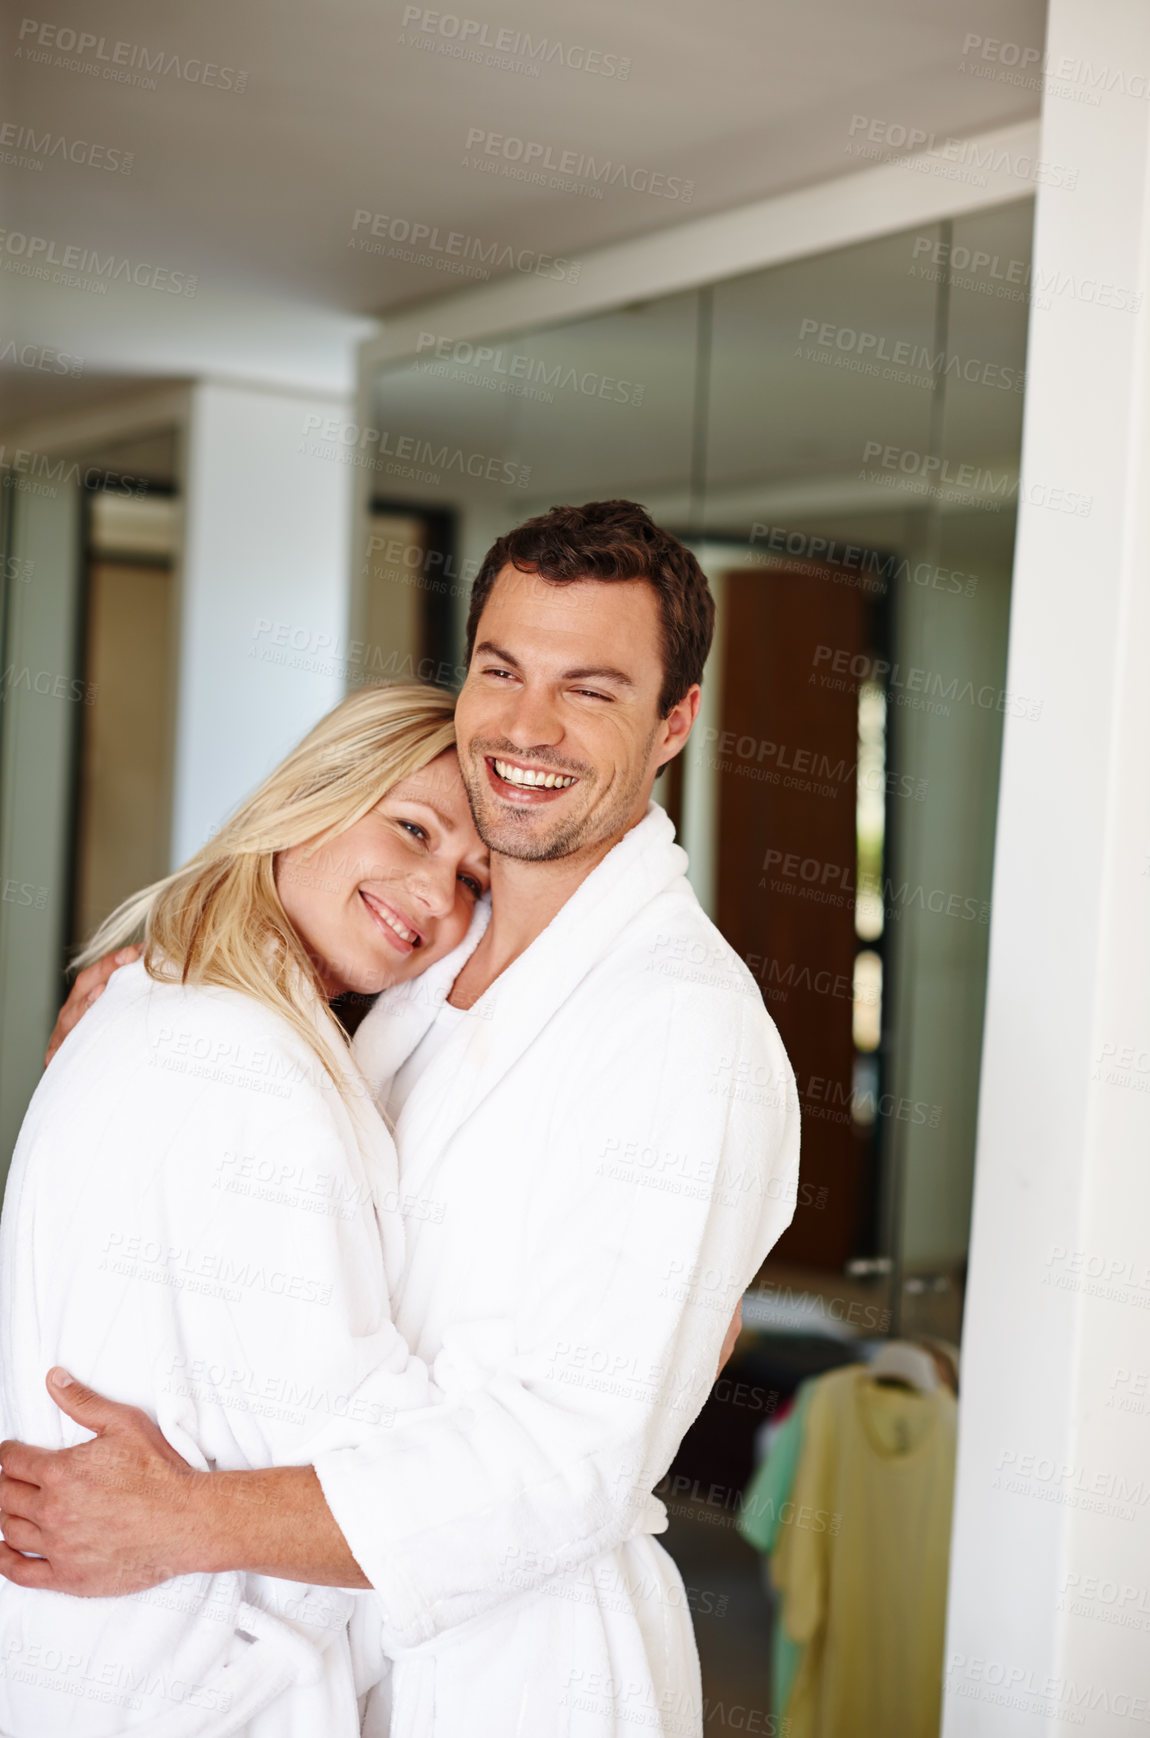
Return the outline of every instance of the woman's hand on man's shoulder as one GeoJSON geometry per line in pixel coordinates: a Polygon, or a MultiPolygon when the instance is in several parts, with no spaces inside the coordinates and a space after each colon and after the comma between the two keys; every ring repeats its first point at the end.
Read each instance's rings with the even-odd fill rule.
{"type": "Polygon", "coordinates": [[[134,944],[104,956],[78,974],[65,1003],[59,1012],[49,1043],[45,1058],[45,1067],[50,1063],[66,1038],[100,996],[114,971],[139,959],[144,951],[142,946],[134,944]]]}

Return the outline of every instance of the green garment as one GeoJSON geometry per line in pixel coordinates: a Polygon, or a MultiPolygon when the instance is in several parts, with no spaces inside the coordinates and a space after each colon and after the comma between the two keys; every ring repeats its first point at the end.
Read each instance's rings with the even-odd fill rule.
{"type": "MultiPolygon", "coordinates": [[[[777,1542],[781,1513],[791,1496],[801,1451],[804,1421],[813,1385],[809,1380],[798,1388],[792,1409],[780,1426],[770,1452],[748,1485],[736,1527],[742,1537],[761,1553],[771,1554],[777,1542]]],[[[783,1716],[802,1654],[802,1644],[794,1642],[786,1635],[781,1619],[781,1609],[776,1606],[776,1620],[773,1625],[771,1672],[771,1713],[777,1717],[783,1716]]]]}

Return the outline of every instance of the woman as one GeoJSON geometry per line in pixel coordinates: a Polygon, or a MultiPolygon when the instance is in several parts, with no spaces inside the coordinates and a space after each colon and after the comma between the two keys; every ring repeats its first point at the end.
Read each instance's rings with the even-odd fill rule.
{"type": "MultiPolygon", "coordinates": [[[[42,1375],[57,1362],[152,1415],[172,1447],[200,1469],[304,1463],[380,1429],[402,1408],[436,1403],[437,1392],[392,1325],[388,1293],[404,1258],[395,1148],[329,1004],[347,991],[370,993],[414,977],[462,943],[487,884],[487,854],[475,832],[455,757],[451,695],[407,684],[361,692],[337,706],[185,867],[122,906],[91,940],[86,961],[144,931],[144,959],[122,970],[46,1073],[32,1101],[17,1145],[0,1230],[0,1425],[4,1434],[62,1447],[83,1435],[49,1400],[42,1375]]],[[[358,1733],[362,1696],[382,1666],[372,1637],[371,1596],[233,1574],[185,1576],[115,1600],[82,1600],[0,1584],[0,1730],[9,1738],[149,1733],[159,1738],[316,1738],[358,1733]]]]}

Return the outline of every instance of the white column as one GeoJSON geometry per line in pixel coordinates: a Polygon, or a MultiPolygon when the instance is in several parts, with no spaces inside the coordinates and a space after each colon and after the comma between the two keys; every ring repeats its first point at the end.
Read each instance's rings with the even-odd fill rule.
{"type": "Polygon", "coordinates": [[[352,479],[356,451],[349,404],[343,401],[205,381],[193,388],[184,481],[185,514],[172,860],[183,861],[309,727],[343,695],[346,674],[352,479]]]}
{"type": "Polygon", "coordinates": [[[1078,184],[1039,186],[1019,530],[1011,614],[1009,690],[1043,701],[1039,724],[1007,714],[996,854],[949,1620],[944,1738],[994,1738],[1075,1729],[1103,1738],[1150,1721],[1150,586],[1146,577],[1150,536],[1150,304],[1130,300],[1150,285],[1150,8],[1141,0],[1051,0],[1040,159],[1078,184]],[[1059,81],[1079,94],[1100,93],[1099,103],[1056,94],[1059,81]]]}
{"type": "Polygon", "coordinates": [[[62,994],[61,964],[68,923],[73,784],[83,705],[94,697],[84,681],[76,626],[80,602],[80,489],[68,480],[23,487],[16,471],[0,472],[13,518],[11,556],[0,582],[2,658],[0,662],[0,1191],[24,1114],[42,1071],[44,1052],[62,994]]]}

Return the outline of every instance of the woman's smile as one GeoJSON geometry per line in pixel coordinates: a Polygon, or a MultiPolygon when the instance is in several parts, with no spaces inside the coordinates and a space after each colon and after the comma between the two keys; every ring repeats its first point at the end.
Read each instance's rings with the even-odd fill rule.
{"type": "Polygon", "coordinates": [[[409,922],[402,918],[394,908],[361,886],[359,895],[370,917],[388,942],[404,955],[408,955],[423,944],[424,935],[409,922]]]}

